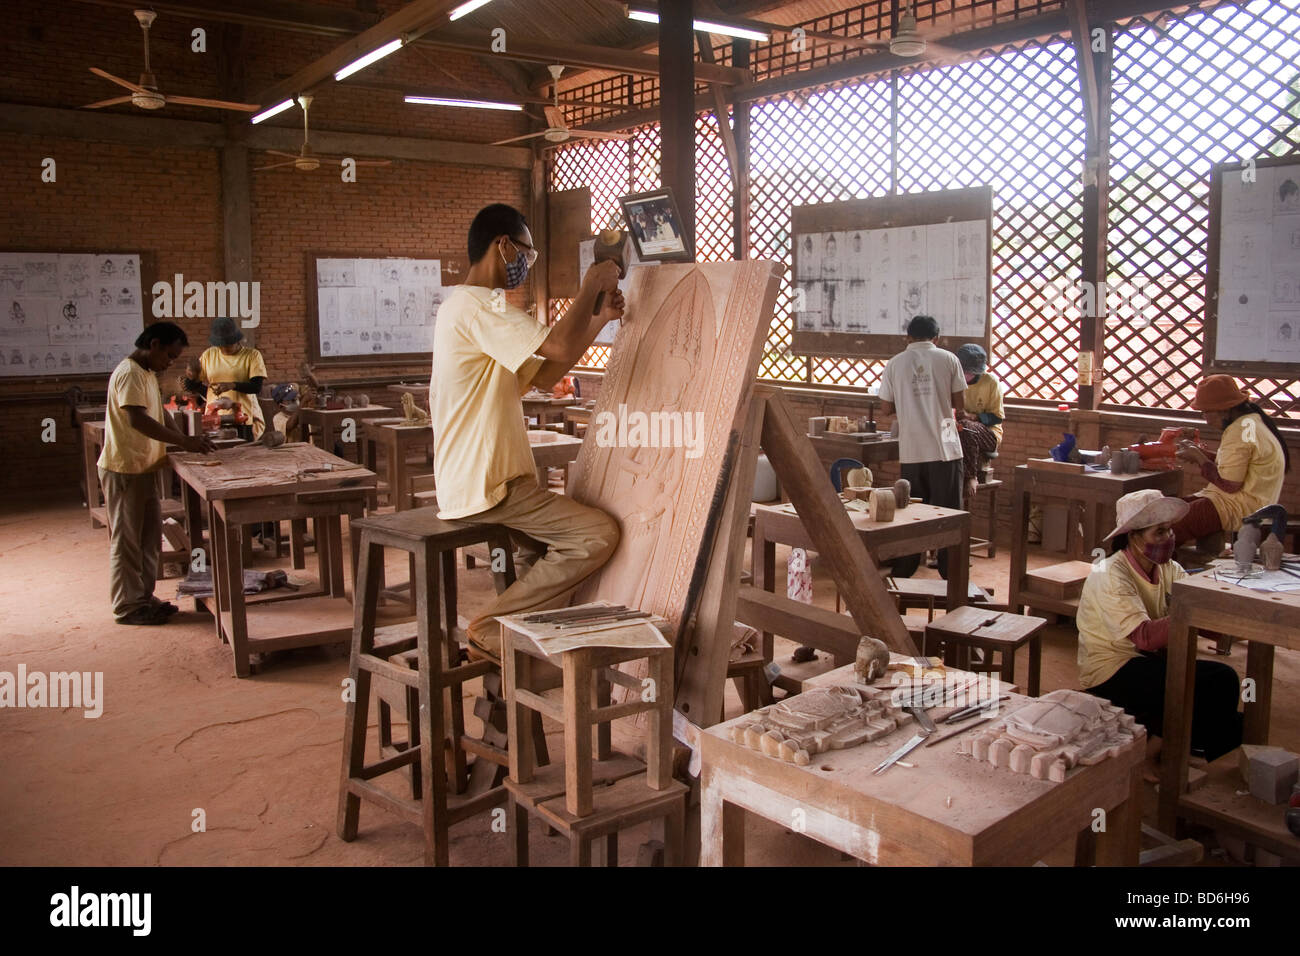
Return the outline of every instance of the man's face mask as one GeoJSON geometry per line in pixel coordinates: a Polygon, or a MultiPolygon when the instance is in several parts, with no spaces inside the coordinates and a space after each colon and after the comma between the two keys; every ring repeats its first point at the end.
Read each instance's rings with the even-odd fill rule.
{"type": "Polygon", "coordinates": [[[526,279],[529,267],[527,251],[516,247],[516,254],[513,261],[506,261],[504,254],[498,246],[499,253],[505,266],[506,274],[505,289],[513,289],[521,285],[526,279]]]}

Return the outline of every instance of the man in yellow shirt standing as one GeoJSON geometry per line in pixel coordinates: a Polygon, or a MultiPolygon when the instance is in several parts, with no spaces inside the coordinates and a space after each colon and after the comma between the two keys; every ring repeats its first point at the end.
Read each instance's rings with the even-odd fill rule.
{"type": "Polygon", "coordinates": [[[611,557],[620,535],[617,523],[603,512],[538,487],[534,461],[524,422],[521,396],[531,388],[550,389],[581,358],[605,323],[622,318],[624,301],[617,288],[618,266],[609,260],[591,266],[568,312],[549,328],[507,302],[503,290],[520,286],[538,255],[524,217],[512,207],[496,203],[481,210],[471,224],[468,237],[469,270],[464,281],[439,309],[434,337],[430,405],[435,451],[435,478],[440,518],[499,524],[546,544],[548,552],[469,624],[468,638],[477,653],[500,660],[500,628],[494,617],[555,604],[611,557]],[[606,292],[603,310],[593,310],[600,292],[606,292]]]}
{"type": "Polygon", "coordinates": [[[267,373],[262,353],[255,348],[241,344],[244,334],[232,318],[220,317],[213,321],[210,333],[211,346],[199,356],[201,381],[184,380],[185,387],[202,395],[202,384],[207,384],[207,399],[209,403],[228,396],[242,411],[255,439],[260,438],[265,428],[265,422],[258,397],[267,373]]]}
{"type": "Polygon", "coordinates": [[[158,322],[144,329],[135,342],[135,350],[114,369],[107,387],[104,446],[98,462],[98,473],[104,495],[110,539],[110,592],[113,613],[118,624],[151,625],[163,624],[178,607],[153,596],[158,570],[162,529],[157,474],[166,457],[167,442],[193,452],[209,453],[214,447],[205,438],[185,435],[166,424],[157,374],[167,369],[188,343],[186,333],[172,322],[158,322]]]}

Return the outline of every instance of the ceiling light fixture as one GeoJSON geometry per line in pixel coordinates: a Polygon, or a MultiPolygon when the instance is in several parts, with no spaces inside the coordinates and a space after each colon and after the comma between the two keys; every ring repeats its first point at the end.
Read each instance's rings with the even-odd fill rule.
{"type": "MultiPolygon", "coordinates": [[[[764,42],[770,41],[772,33],[710,20],[694,19],[693,28],[698,31],[764,42]]],[[[655,24],[659,23],[660,17],[657,11],[640,8],[628,7],[626,16],[630,19],[655,24]]]]}
{"type": "Polygon", "coordinates": [[[251,123],[257,124],[282,112],[290,108],[294,105],[294,99],[287,99],[254,115],[251,119],[251,123]]]}
{"type": "Polygon", "coordinates": [[[453,21],[465,16],[492,1],[490,0],[468,0],[468,2],[462,4],[451,11],[448,18],[453,21]]]}
{"type": "Polygon", "coordinates": [[[405,102],[409,104],[499,110],[515,111],[519,112],[523,111],[523,106],[519,104],[469,99],[409,95],[404,97],[405,102]]]}
{"type": "Polygon", "coordinates": [[[345,66],[334,74],[336,81],[340,81],[354,74],[377,61],[401,48],[404,41],[399,37],[345,66]]]}

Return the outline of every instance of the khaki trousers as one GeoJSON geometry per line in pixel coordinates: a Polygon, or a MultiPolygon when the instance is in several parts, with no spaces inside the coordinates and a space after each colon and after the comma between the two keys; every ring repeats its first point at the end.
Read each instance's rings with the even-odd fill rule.
{"type": "Polygon", "coordinates": [[[540,489],[534,476],[517,477],[508,483],[506,497],[493,508],[461,520],[502,525],[547,545],[547,553],[492,602],[469,626],[469,638],[479,647],[500,658],[500,627],[492,618],[539,608],[560,606],[572,590],[611,557],[620,538],[620,530],[615,520],[599,509],[581,504],[568,497],[540,489]]]}
{"type": "Polygon", "coordinates": [[[157,472],[133,474],[113,472],[100,468],[98,472],[105,500],[110,540],[109,582],[113,615],[119,620],[134,610],[150,604],[158,574],[162,527],[157,472]]]}

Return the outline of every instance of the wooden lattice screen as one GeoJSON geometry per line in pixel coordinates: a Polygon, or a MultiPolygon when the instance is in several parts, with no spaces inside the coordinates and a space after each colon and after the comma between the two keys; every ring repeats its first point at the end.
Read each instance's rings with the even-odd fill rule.
{"type": "MultiPolygon", "coordinates": [[[[915,69],[777,96],[751,104],[751,255],[789,262],[790,205],[991,183],[994,187],[993,367],[1017,398],[1053,403],[1076,400],[1077,309],[1048,307],[1053,289],[1077,277],[1080,254],[1082,116],[1073,46],[1061,37],[1003,46],[943,67],[915,69]]],[[[1104,401],[1117,406],[1185,407],[1200,368],[1208,168],[1217,160],[1300,151],[1300,14],[1289,0],[1260,2],[1135,20],[1115,32],[1111,147],[1110,283],[1137,283],[1150,274],[1164,276],[1152,315],[1113,320],[1107,325],[1104,401]]],[[[603,225],[618,193],[657,186],[658,128],[637,127],[636,148],[584,142],[554,150],[552,189],[591,186],[594,225],[603,225]]],[[[712,113],[697,116],[697,242],[701,258],[727,258],[731,247],[731,181],[712,113]]],[[[790,355],[791,303],[787,285],[759,375],[774,380],[862,388],[876,383],[882,363],[859,360],[807,359],[790,355]]],[[[989,1],[958,5],[920,2],[918,21],[962,29],[1059,8],[1059,2],[989,1]]],[[[832,62],[856,51],[814,43],[796,56],[788,42],[755,44],[751,62],[756,79],[832,62]]],[[[616,112],[656,105],[657,81],[614,79],[566,91],[574,99],[607,102],[616,112]]],[[[877,37],[882,23],[878,5],[870,4],[804,24],[809,29],[877,37]]],[[[1253,386],[1282,412],[1300,414],[1300,381],[1256,381],[1253,386]]],[[[610,111],[591,107],[581,122],[610,117],[610,111]]],[[[605,349],[594,349],[584,361],[603,366],[605,349]]]]}

